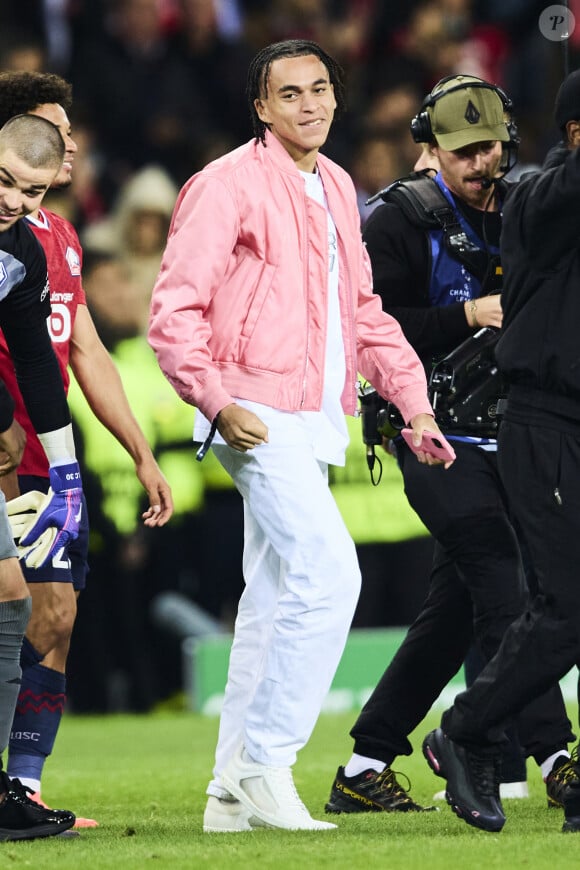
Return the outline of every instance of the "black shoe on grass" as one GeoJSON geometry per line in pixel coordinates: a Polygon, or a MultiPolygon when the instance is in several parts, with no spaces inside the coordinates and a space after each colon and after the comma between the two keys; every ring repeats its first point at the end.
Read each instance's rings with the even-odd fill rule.
{"type": "Polygon", "coordinates": [[[562,833],[580,833],[580,815],[575,816],[566,817],[563,824],[562,829],[562,833]]]}
{"type": "Polygon", "coordinates": [[[401,786],[391,768],[387,768],[380,773],[372,768],[352,777],[347,777],[342,766],[338,770],[332,787],[330,797],[324,809],[327,813],[404,812],[417,812],[436,811],[437,807],[424,807],[414,802],[409,794],[410,783],[407,789],[401,786]]]}
{"type": "Polygon", "coordinates": [[[454,812],[467,823],[475,827],[491,832],[499,832],[505,824],[505,818],[499,795],[499,778],[500,756],[495,753],[486,753],[469,750],[451,740],[439,727],[427,735],[423,742],[423,753],[433,772],[447,781],[446,788],[446,800],[454,812]]]}
{"type": "Polygon", "coordinates": [[[546,779],[546,787],[548,807],[564,808],[567,795],[580,789],[580,765],[578,757],[578,747],[574,747],[570,758],[564,755],[558,756],[555,760],[552,769],[546,779]]]}
{"type": "Polygon", "coordinates": [[[557,758],[546,782],[548,793],[549,805],[563,805],[565,817],[562,829],[562,833],[580,833],[580,765],[578,757],[578,747],[574,748],[570,759],[566,759],[562,762],[561,758],[557,758]]]}
{"type": "Polygon", "coordinates": [[[570,785],[564,799],[564,810],[565,818],[562,829],[562,833],[580,833],[580,782],[577,781],[576,785],[570,785]]]}
{"type": "Polygon", "coordinates": [[[19,779],[10,779],[5,772],[0,770],[0,841],[12,841],[41,838],[57,835],[73,827],[75,820],[75,815],[69,811],[48,809],[31,800],[28,796],[30,790],[23,786],[19,779]]]}

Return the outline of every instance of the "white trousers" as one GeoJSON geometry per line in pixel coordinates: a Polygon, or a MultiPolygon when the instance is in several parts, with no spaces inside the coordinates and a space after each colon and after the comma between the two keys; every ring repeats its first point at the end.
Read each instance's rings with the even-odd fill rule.
{"type": "MultiPolygon", "coordinates": [[[[282,438],[243,454],[223,445],[214,445],[215,454],[233,479],[244,500],[244,590],[239,603],[218,738],[214,776],[207,789],[208,794],[224,796],[219,774],[241,740],[256,762],[279,767],[291,766],[312,732],[341,657],[359,595],[361,578],[355,548],[327,484],[327,466],[318,462],[300,422],[288,414],[288,430],[282,438]]],[[[227,529],[223,544],[227,547],[227,529]]]]}

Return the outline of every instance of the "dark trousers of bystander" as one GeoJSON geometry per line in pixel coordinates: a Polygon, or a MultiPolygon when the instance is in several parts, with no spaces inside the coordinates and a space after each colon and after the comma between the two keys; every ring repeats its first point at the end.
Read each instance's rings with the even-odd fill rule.
{"type": "MultiPolygon", "coordinates": [[[[517,540],[508,513],[505,492],[498,473],[496,454],[462,442],[456,443],[457,461],[447,470],[420,465],[406,447],[400,446],[398,453],[409,501],[436,540],[433,565],[428,595],[419,615],[410,628],[403,643],[366,704],[351,731],[355,753],[382,760],[389,766],[397,755],[410,753],[412,749],[408,736],[421,721],[450,679],[460,668],[474,639],[487,662],[495,655],[510,624],[522,613],[527,603],[527,589],[517,540]]],[[[573,739],[560,690],[556,685],[533,702],[519,718],[518,724],[533,750],[556,742],[561,746],[573,739]]]]}
{"type": "MultiPolygon", "coordinates": [[[[500,741],[507,721],[580,662],[580,587],[578,573],[580,558],[580,426],[550,416],[550,425],[529,424],[508,415],[500,430],[500,472],[521,531],[524,536],[537,577],[539,592],[528,609],[508,630],[498,653],[486,667],[470,689],[457,697],[452,708],[444,714],[442,726],[452,739],[466,745],[491,745],[500,741]]],[[[556,733],[550,731],[549,720],[545,720],[543,729],[531,728],[533,724],[520,715],[520,739],[527,752],[539,761],[557,746],[556,733]]]]}

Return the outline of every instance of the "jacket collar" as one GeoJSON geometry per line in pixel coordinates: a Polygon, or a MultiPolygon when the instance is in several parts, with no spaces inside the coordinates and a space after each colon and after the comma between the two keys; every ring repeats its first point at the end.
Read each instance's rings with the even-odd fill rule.
{"type": "Polygon", "coordinates": [[[541,169],[546,170],[551,169],[557,166],[562,165],[571,152],[564,142],[559,142],[548,151],[541,169]]]}
{"type": "Polygon", "coordinates": [[[277,138],[266,128],[265,141],[265,147],[261,142],[257,142],[256,146],[261,149],[265,149],[269,158],[282,170],[299,176],[299,171],[293,159],[277,138]]]}

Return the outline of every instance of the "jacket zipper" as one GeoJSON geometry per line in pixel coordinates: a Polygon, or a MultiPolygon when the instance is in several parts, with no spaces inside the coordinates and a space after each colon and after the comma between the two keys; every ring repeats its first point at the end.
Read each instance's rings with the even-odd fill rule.
{"type": "Polygon", "coordinates": [[[310,251],[309,243],[308,220],[308,207],[306,191],[303,185],[303,196],[304,210],[303,214],[304,220],[304,233],[306,240],[305,251],[306,255],[304,263],[303,285],[305,289],[305,313],[306,349],[303,369],[302,392],[300,403],[300,408],[303,408],[306,400],[307,383],[307,379],[309,364],[310,342],[310,330],[309,305],[310,301],[309,296],[308,271],[310,251]]]}
{"type": "MultiPolygon", "coordinates": [[[[352,357],[353,338],[356,345],[356,336],[355,323],[353,313],[353,302],[352,285],[350,269],[350,265],[346,256],[342,256],[342,262],[339,257],[339,270],[344,267],[347,310],[347,321],[349,326],[348,343],[348,348],[345,342],[345,353],[346,371],[345,376],[349,382],[348,386],[350,393],[350,398],[356,409],[357,405],[356,386],[350,382],[349,371],[349,367],[352,374],[353,368],[356,375],[358,372],[356,362],[352,357]]],[[[339,240],[341,251],[345,247],[337,230],[337,237],[339,240]]],[[[359,413],[355,411],[355,417],[359,413]]]]}

